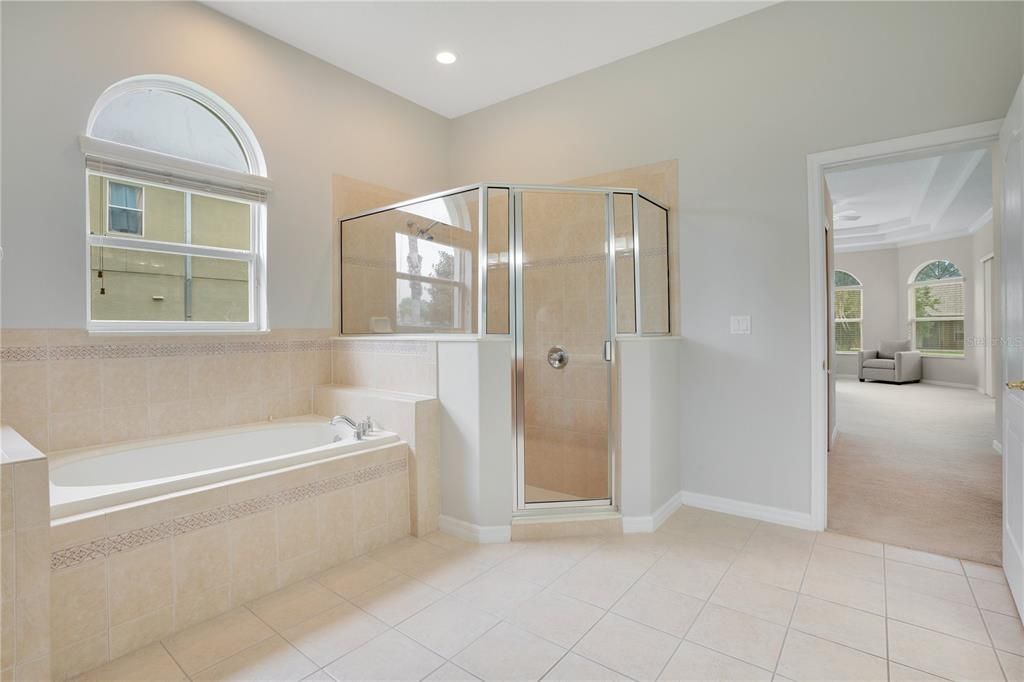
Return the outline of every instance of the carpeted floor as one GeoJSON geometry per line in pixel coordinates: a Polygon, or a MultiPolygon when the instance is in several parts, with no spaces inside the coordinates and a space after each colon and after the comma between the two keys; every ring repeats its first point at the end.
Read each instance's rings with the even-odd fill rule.
{"type": "Polygon", "coordinates": [[[836,382],[838,437],[829,456],[828,527],[838,532],[950,556],[1001,565],[1001,457],[993,450],[995,401],[975,391],[926,384],[888,385],[844,379],[836,382]]]}

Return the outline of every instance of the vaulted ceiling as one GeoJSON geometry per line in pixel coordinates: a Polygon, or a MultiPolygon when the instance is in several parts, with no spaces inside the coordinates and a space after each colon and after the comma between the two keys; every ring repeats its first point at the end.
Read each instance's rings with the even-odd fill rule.
{"type": "Polygon", "coordinates": [[[222,0],[205,2],[214,9],[449,118],[453,118],[766,7],[774,2],[354,2],[341,1],[309,2],[222,0]],[[452,65],[439,65],[434,56],[440,51],[452,51],[459,59],[452,65]]]}
{"type": "Polygon", "coordinates": [[[981,148],[956,151],[943,154],[838,170],[827,173],[826,178],[833,200],[836,251],[872,250],[973,234],[992,218],[992,164],[989,149],[981,148]]]}

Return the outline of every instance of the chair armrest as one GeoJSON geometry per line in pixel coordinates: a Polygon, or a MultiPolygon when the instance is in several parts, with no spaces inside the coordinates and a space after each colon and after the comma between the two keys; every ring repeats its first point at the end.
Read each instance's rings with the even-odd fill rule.
{"type": "Polygon", "coordinates": [[[921,353],[918,351],[901,351],[894,354],[895,359],[896,381],[916,381],[921,379],[922,375],[922,368],[921,353]]]}
{"type": "Polygon", "coordinates": [[[862,350],[858,352],[858,379],[864,379],[863,370],[863,364],[866,359],[876,359],[878,355],[878,350],[862,350]]]}

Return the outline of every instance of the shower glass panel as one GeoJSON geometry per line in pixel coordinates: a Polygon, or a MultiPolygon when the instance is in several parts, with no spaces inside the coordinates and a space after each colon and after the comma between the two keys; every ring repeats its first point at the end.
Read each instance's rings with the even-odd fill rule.
{"type": "Polygon", "coordinates": [[[617,334],[633,334],[637,332],[636,323],[635,292],[635,272],[633,248],[634,244],[634,216],[633,195],[625,193],[614,193],[613,199],[614,243],[615,254],[616,300],[617,334]]]}
{"type": "Polygon", "coordinates": [[[341,317],[343,334],[417,333],[471,333],[477,328],[477,290],[475,274],[479,255],[479,190],[473,189],[379,211],[341,222],[341,317]]]}
{"type": "Polygon", "coordinates": [[[637,236],[637,247],[639,266],[639,293],[638,300],[641,307],[641,324],[643,333],[664,335],[670,332],[668,225],[668,211],[639,194],[639,198],[637,236]]]}
{"type": "Polygon", "coordinates": [[[511,237],[510,190],[506,188],[487,188],[487,221],[486,238],[487,242],[486,305],[486,334],[509,334],[511,329],[510,312],[510,290],[511,280],[510,255],[511,237]]]}
{"type": "Polygon", "coordinates": [[[518,193],[521,265],[521,300],[518,306],[518,429],[522,504],[610,500],[609,425],[611,363],[605,349],[613,334],[609,305],[609,194],[599,193],[524,191],[518,193]]]}
{"type": "Polygon", "coordinates": [[[536,507],[572,506],[611,507],[615,488],[617,390],[615,367],[615,335],[666,335],[670,331],[668,211],[633,189],[528,185],[482,184],[454,189],[341,219],[341,331],[342,335],[455,334],[504,336],[515,344],[512,358],[516,465],[516,509],[523,512],[536,507]]]}

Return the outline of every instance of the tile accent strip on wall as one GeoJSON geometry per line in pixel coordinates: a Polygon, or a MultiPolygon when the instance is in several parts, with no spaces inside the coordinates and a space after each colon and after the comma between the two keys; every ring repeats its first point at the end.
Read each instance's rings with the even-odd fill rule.
{"type": "Polygon", "coordinates": [[[314,481],[300,486],[183,516],[61,549],[51,552],[51,570],[68,569],[96,559],[157,542],[170,537],[196,531],[269,510],[306,499],[406,471],[408,467],[407,458],[369,466],[331,478],[314,481]]]}
{"type": "Polygon", "coordinates": [[[307,340],[236,342],[172,343],[131,343],[43,346],[7,346],[0,348],[0,360],[16,362],[24,361],[141,358],[213,355],[252,353],[312,351],[331,350],[329,339],[307,340]]]}

